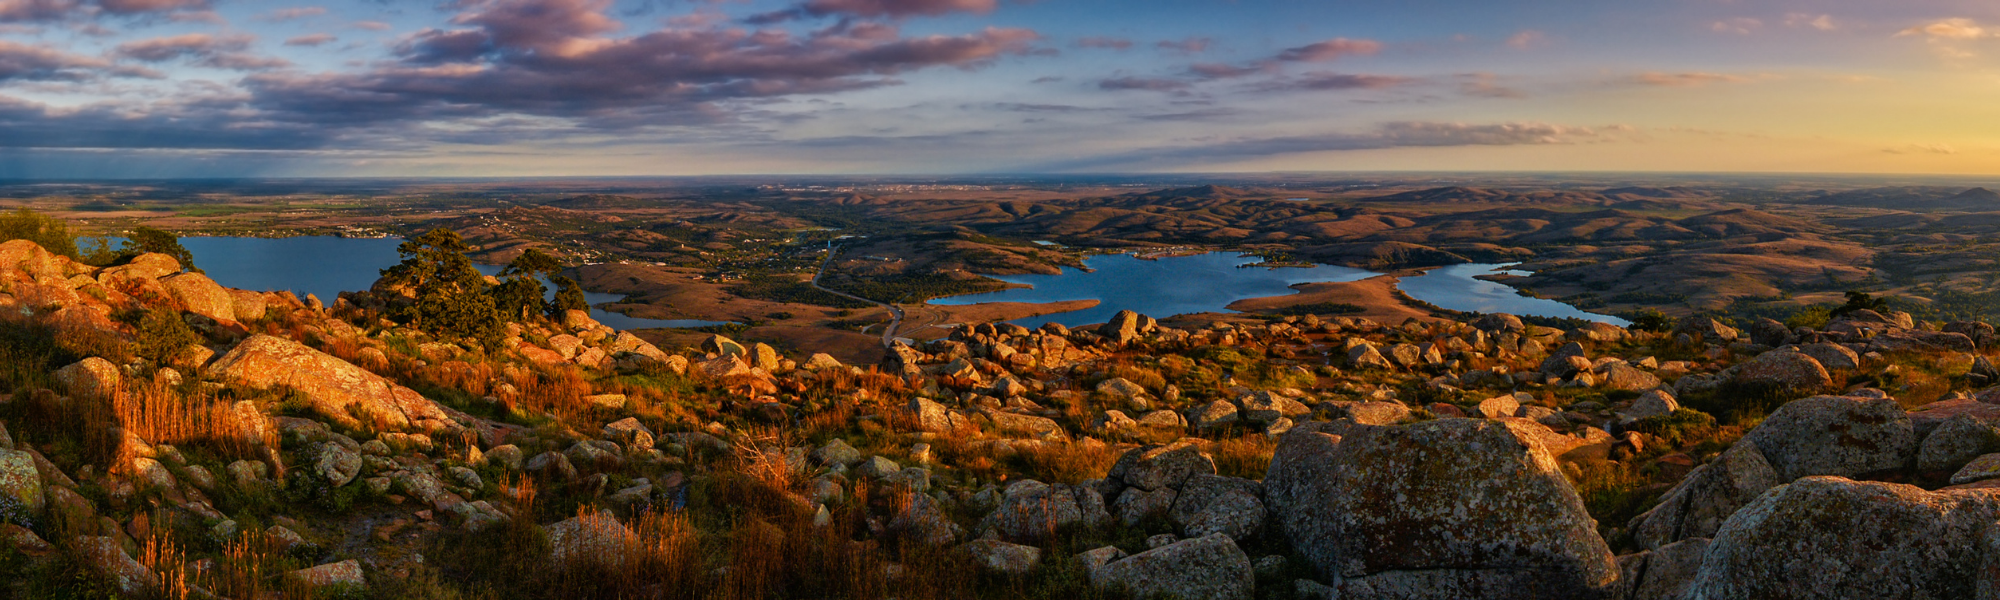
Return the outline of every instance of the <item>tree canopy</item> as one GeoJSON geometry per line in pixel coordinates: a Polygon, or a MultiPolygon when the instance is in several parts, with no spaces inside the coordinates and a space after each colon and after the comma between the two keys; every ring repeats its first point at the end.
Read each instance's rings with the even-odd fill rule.
{"type": "Polygon", "coordinates": [[[81,258],[73,235],[66,221],[38,213],[26,208],[20,208],[12,212],[0,214],[0,242],[21,239],[33,241],[49,252],[74,259],[81,258]]]}
{"type": "Polygon", "coordinates": [[[501,319],[493,296],[487,293],[489,286],[465,253],[470,248],[457,233],[439,227],[398,246],[402,262],[382,271],[383,279],[392,286],[406,288],[413,300],[390,310],[392,318],[432,334],[486,340],[495,337],[501,319]]]}

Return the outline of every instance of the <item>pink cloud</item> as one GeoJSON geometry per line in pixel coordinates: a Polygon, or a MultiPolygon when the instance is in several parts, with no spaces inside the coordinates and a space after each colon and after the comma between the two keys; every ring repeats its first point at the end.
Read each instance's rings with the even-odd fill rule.
{"type": "Polygon", "coordinates": [[[298,36],[288,39],[284,43],[285,46],[305,47],[313,47],[336,41],[338,38],[332,34],[324,33],[316,33],[298,36]]]}
{"type": "Polygon", "coordinates": [[[1509,37],[1505,43],[1510,47],[1523,50],[1535,47],[1546,43],[1546,36],[1542,32],[1533,30],[1522,30],[1509,37]]]}
{"type": "Polygon", "coordinates": [[[1077,39],[1073,45],[1078,48],[1091,48],[1121,50],[1127,50],[1133,46],[1133,42],[1129,39],[1116,37],[1103,37],[1086,37],[1077,39]]]}

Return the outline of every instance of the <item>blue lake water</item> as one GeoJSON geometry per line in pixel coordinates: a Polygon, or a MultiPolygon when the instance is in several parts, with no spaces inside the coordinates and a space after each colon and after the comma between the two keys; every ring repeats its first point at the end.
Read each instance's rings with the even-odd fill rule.
{"type": "MultiPolygon", "coordinates": [[[[404,240],[346,238],[327,236],[278,238],[222,237],[185,237],[180,240],[208,276],[224,286],[265,291],[290,290],[302,299],[309,293],[330,305],[341,291],[360,291],[369,289],[382,271],[400,261],[395,248],[404,240]]],[[[641,319],[595,308],[599,304],[619,301],[623,296],[586,292],[586,299],[593,305],[592,316],[603,324],[618,329],[694,327],[722,324],[714,321],[641,319]]],[[[500,266],[476,265],[482,273],[493,274],[500,270],[500,266]]]]}
{"type": "Polygon", "coordinates": [[[1288,287],[1297,283],[1358,281],[1378,274],[1364,270],[1324,265],[1307,268],[1238,268],[1261,260],[1231,252],[1213,252],[1198,255],[1147,260],[1124,254],[1100,255],[1084,259],[1089,271],[1067,268],[1060,275],[1006,275],[993,278],[1034,287],[944,298],[930,301],[940,305],[963,305],[987,302],[1017,302],[1036,303],[1096,299],[1101,303],[1093,308],[1015,320],[1011,322],[1031,328],[1051,321],[1068,326],[1105,322],[1119,310],[1130,310],[1158,318],[1201,312],[1228,312],[1224,307],[1236,300],[1296,293],[1288,287]]]}
{"type": "Polygon", "coordinates": [[[1433,269],[1420,276],[1401,278],[1397,287],[1414,298],[1444,308],[1458,311],[1585,319],[1622,326],[1630,325],[1628,321],[1615,317],[1587,312],[1558,301],[1521,296],[1514,287],[1474,277],[1496,273],[1527,274],[1523,272],[1504,270],[1515,263],[1504,264],[1464,264],[1433,269]]]}

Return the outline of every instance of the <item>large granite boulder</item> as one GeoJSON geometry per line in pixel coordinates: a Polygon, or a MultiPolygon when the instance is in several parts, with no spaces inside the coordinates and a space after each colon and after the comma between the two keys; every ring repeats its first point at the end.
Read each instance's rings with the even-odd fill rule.
{"type": "Polygon", "coordinates": [[[1981,571],[1980,543],[2000,516],[2000,489],[1930,492],[1908,485],[1853,481],[1836,477],[1809,477],[1772,490],[1730,518],[1713,539],[1685,596],[1686,600],[1774,599],[1974,598],[1980,581],[1993,575],[1981,571]]]}
{"type": "Polygon", "coordinates": [[[1924,437],[1918,451],[1917,468],[1921,471],[1954,471],[1982,455],[2000,449],[2000,429],[1987,422],[1971,416],[1961,414],[1948,419],[1924,437]]]}
{"type": "Polygon", "coordinates": [[[43,513],[45,502],[42,480],[32,455],[24,451],[0,450],[0,522],[13,522],[33,526],[43,513]]]}
{"type": "Polygon", "coordinates": [[[221,286],[203,274],[197,273],[182,273],[160,278],[159,282],[190,312],[220,321],[237,321],[235,311],[236,300],[229,290],[221,286]]]}
{"type": "Polygon", "coordinates": [[[1814,475],[1848,476],[1909,466],[1916,456],[1917,440],[1910,420],[1894,399],[1832,396],[1815,396],[1784,404],[1742,439],[1755,444],[1783,482],[1814,475]]]}
{"type": "Polygon", "coordinates": [[[1823,365],[1810,355],[1794,350],[1777,350],[1764,353],[1735,367],[1736,371],[1732,381],[1741,386],[1793,393],[1810,393],[1824,391],[1833,387],[1833,380],[1823,365]]]}
{"type": "Polygon", "coordinates": [[[1262,487],[1257,481],[1207,474],[1199,474],[1187,480],[1177,495],[1169,512],[1170,519],[1189,538],[1202,537],[1212,533],[1222,533],[1238,541],[1245,540],[1263,529],[1266,513],[1262,500],[1262,487]]]}
{"type": "Polygon", "coordinates": [[[89,357],[59,369],[53,373],[56,380],[61,383],[71,396],[79,398],[98,399],[109,398],[118,392],[122,378],[122,372],[118,366],[105,359],[97,357],[89,357]]]}
{"type": "Polygon", "coordinates": [[[1044,483],[1032,480],[1019,480],[1007,486],[997,508],[982,520],[981,529],[991,529],[1005,539],[1026,542],[1049,539],[1063,529],[1076,526],[1097,527],[1110,519],[1103,497],[1097,490],[1087,487],[1044,483]]]}
{"type": "Polygon", "coordinates": [[[346,427],[358,429],[364,426],[379,431],[455,431],[461,429],[438,405],[410,389],[340,359],[287,339],[259,334],[242,342],[211,366],[211,370],[219,379],[232,380],[261,389],[288,387],[305,396],[317,413],[346,427]]]}
{"type": "Polygon", "coordinates": [[[1249,600],[1254,592],[1255,572],[1249,558],[1228,536],[1218,533],[1199,538],[1184,540],[1111,562],[1090,571],[1090,579],[1095,586],[1105,589],[1124,588],[1136,598],[1168,597],[1213,600],[1249,600]]]}
{"type": "Polygon", "coordinates": [[[1731,515],[1760,496],[1763,492],[1784,482],[1752,441],[1742,439],[1714,460],[1697,467],[1662,497],[1658,504],[1632,521],[1629,528],[1635,540],[1644,548],[1658,548],[1683,539],[1711,537],[1731,515]]]}
{"type": "Polygon", "coordinates": [[[1166,488],[1180,489],[1185,481],[1197,475],[1216,473],[1215,463],[1211,457],[1201,450],[1197,440],[1182,440],[1166,445],[1141,447],[1127,452],[1118,459],[1109,471],[1108,478],[1121,481],[1125,485],[1150,490],[1166,488]]]}
{"type": "Polygon", "coordinates": [[[1626,600],[1680,600],[1701,566],[1703,556],[1710,542],[1709,538],[1691,538],[1651,550],[1619,557],[1626,600]]]}
{"type": "Polygon", "coordinates": [[[558,565],[596,562],[610,562],[605,566],[618,567],[627,553],[622,550],[636,535],[608,512],[601,511],[596,514],[588,514],[564,520],[547,526],[546,531],[551,550],[550,559],[558,565]]]}
{"type": "Polygon", "coordinates": [[[1393,427],[1351,426],[1339,437],[1316,431],[1287,433],[1265,481],[1270,512],[1294,549],[1347,598],[1608,598],[1616,591],[1618,567],[1575,490],[1527,422],[1462,419],[1446,419],[1393,427]]]}

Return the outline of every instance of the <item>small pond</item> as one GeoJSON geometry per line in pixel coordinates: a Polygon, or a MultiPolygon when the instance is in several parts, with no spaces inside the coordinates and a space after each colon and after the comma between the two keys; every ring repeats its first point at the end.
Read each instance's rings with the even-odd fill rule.
{"type": "Polygon", "coordinates": [[[1158,318],[1190,313],[1228,311],[1224,307],[1236,300],[1296,293],[1288,287],[1297,283],[1354,281],[1378,275],[1365,270],[1324,265],[1307,268],[1241,267],[1257,263],[1261,259],[1232,252],[1212,252],[1188,256],[1142,259],[1126,254],[1099,255],[1084,259],[1089,272],[1065,267],[1060,275],[1006,275],[993,278],[1034,287],[937,299],[931,304],[965,305],[989,302],[1045,303],[1063,301],[1097,299],[1101,303],[1093,308],[1015,320],[1011,322],[1032,328],[1051,321],[1069,326],[1106,322],[1116,311],[1129,310],[1158,318]]]}

